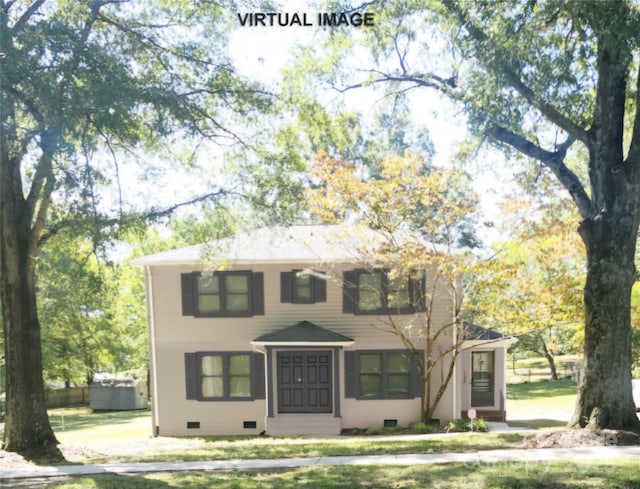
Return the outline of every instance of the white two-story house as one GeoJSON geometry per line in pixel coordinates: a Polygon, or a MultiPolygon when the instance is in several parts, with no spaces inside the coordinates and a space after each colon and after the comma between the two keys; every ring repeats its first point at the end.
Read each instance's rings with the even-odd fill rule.
{"type": "MultiPolygon", "coordinates": [[[[428,266],[419,276],[396,277],[385,268],[375,269],[363,265],[356,250],[375,241],[374,232],[363,230],[354,231],[347,226],[311,225],[260,229],[203,245],[193,246],[139,258],[133,262],[144,269],[147,290],[153,430],[156,435],[228,435],[265,433],[269,435],[338,434],[344,429],[407,424],[421,420],[421,390],[416,358],[398,338],[381,327],[391,317],[398,321],[419,322],[426,304],[416,299],[433,281],[428,266]]],[[[506,349],[512,340],[489,330],[472,327],[473,336],[462,345],[451,381],[433,417],[443,422],[464,416],[471,406],[488,419],[504,419],[506,349]]],[[[431,314],[438,325],[452,322],[453,302],[446,290],[435,288],[431,314]]],[[[435,393],[438,374],[429,388],[435,393]]],[[[442,335],[442,342],[455,341],[450,336],[442,335]]]]}

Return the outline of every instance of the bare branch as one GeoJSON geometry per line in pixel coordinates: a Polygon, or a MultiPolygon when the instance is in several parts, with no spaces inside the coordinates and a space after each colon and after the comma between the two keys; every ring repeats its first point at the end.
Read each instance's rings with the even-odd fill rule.
{"type": "Polygon", "coordinates": [[[411,83],[415,86],[409,88],[425,87],[423,88],[432,88],[442,92],[454,98],[459,97],[453,91],[456,87],[456,76],[446,78],[433,74],[393,75],[374,70],[369,70],[369,72],[378,75],[375,79],[350,85],[343,87],[331,87],[340,93],[344,93],[350,90],[361,88],[374,84],[387,83],[411,83]]]}

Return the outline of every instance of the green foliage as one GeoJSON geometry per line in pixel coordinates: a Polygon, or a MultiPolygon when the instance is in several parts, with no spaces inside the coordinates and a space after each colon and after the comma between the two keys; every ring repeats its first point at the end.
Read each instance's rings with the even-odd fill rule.
{"type": "Polygon", "coordinates": [[[453,420],[449,421],[444,428],[446,432],[484,432],[489,431],[485,420],[481,419],[474,419],[474,420],[458,418],[453,420]]]}
{"type": "Polygon", "coordinates": [[[413,423],[407,428],[410,433],[420,434],[435,433],[441,432],[442,428],[439,423],[435,422],[426,423],[421,421],[413,423]]]}
{"type": "Polygon", "coordinates": [[[47,379],[79,384],[92,381],[97,372],[124,373],[146,377],[147,352],[146,335],[146,312],[140,298],[145,295],[141,276],[130,269],[106,261],[90,240],[69,236],[63,233],[56,236],[42,253],[38,263],[39,297],[38,308],[42,327],[44,372],[47,379]]]}
{"type": "Polygon", "coordinates": [[[417,362],[421,386],[421,412],[424,420],[430,419],[442,398],[453,375],[456,360],[465,338],[461,333],[461,310],[467,284],[464,278],[473,275],[474,262],[460,253],[454,247],[474,208],[475,202],[473,195],[466,195],[461,190],[464,175],[449,169],[429,169],[419,155],[408,153],[403,157],[388,157],[378,164],[379,176],[372,176],[366,166],[334,159],[322,153],[317,161],[311,176],[316,185],[307,194],[308,210],[322,222],[350,222],[351,229],[373,230],[375,239],[353,252],[368,269],[391,268],[391,277],[416,277],[416,273],[427,277],[421,297],[410,300],[412,304],[423,303],[423,312],[417,307],[413,320],[397,319],[390,313],[374,327],[398,338],[412,354],[417,362]],[[426,359],[419,352],[422,348],[426,353],[426,359]],[[444,315],[435,311],[448,310],[444,315]]]}
{"type": "Polygon", "coordinates": [[[531,352],[546,357],[550,363],[556,355],[576,352],[582,343],[584,327],[582,295],[584,284],[584,245],[574,230],[566,226],[566,222],[577,219],[568,198],[561,198],[559,185],[545,182],[534,189],[529,187],[533,181],[523,175],[519,188],[529,188],[531,197],[508,197],[501,207],[506,220],[503,229],[506,239],[493,245],[494,254],[478,277],[478,286],[471,291],[469,302],[474,305],[465,312],[479,324],[490,324],[501,331],[518,337],[518,341],[509,351],[514,354],[531,352]]]}

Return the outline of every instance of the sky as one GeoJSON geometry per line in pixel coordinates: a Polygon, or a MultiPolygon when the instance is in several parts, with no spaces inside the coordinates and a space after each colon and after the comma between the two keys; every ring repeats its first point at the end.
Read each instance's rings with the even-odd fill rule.
{"type": "MultiPolygon", "coordinates": [[[[230,49],[237,71],[243,75],[269,83],[277,84],[281,79],[281,71],[291,59],[291,50],[298,43],[309,43],[318,42],[322,36],[322,28],[316,26],[310,27],[289,26],[283,27],[241,26],[238,20],[238,25],[231,38],[230,49]]],[[[413,112],[413,120],[427,127],[435,147],[434,164],[444,166],[455,163],[455,156],[458,144],[462,142],[466,135],[466,120],[463,114],[449,102],[433,92],[425,90],[414,90],[409,94],[412,107],[417,108],[413,112]]],[[[473,186],[481,199],[481,221],[500,221],[499,203],[510,186],[504,184],[511,178],[507,172],[496,173],[494,160],[503,159],[502,155],[492,152],[481,151],[478,155],[478,163],[473,171],[478,173],[474,178],[473,186]]],[[[348,92],[347,102],[366,115],[373,113],[377,99],[363,89],[348,92]]],[[[315,18],[314,10],[300,7],[301,2],[284,2],[285,6],[279,11],[290,14],[308,12],[308,18],[315,18]]],[[[480,238],[489,243],[500,238],[495,228],[484,228],[478,230],[480,238]]]]}

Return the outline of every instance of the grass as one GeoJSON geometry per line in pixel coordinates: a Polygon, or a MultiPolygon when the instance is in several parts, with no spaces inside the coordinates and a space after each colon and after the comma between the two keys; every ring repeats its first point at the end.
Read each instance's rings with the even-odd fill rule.
{"type": "MultiPolygon", "coordinates": [[[[279,458],[390,454],[455,452],[518,447],[524,438],[523,434],[463,434],[455,436],[431,435],[425,438],[350,436],[331,438],[210,437],[168,438],[151,439],[151,421],[149,411],[111,412],[94,412],[84,408],[50,409],[50,419],[62,446],[86,446],[85,450],[76,450],[69,460],[78,463],[177,461],[224,460],[239,458],[279,458]],[[118,440],[115,448],[113,440],[118,440]]],[[[510,424],[521,427],[538,428],[559,427],[565,425],[569,415],[557,416],[564,410],[570,412],[575,398],[575,386],[570,380],[515,384],[509,386],[507,407],[510,424]],[[555,413],[555,417],[547,416],[555,413]]]]}
{"type": "MultiPolygon", "coordinates": [[[[508,383],[535,383],[540,381],[549,380],[551,376],[550,368],[546,359],[542,357],[537,357],[521,359],[517,359],[514,370],[512,358],[507,357],[507,379],[508,383]]],[[[555,362],[558,375],[562,377],[570,376],[571,372],[570,369],[564,367],[568,364],[574,363],[580,359],[577,355],[563,355],[556,357],[555,362]]]]}
{"type": "MultiPolygon", "coordinates": [[[[150,422],[148,413],[93,413],[87,408],[65,409],[64,416],[65,431],[57,431],[57,436],[65,448],[74,447],[74,462],[81,463],[177,461],[228,460],[239,458],[251,459],[394,454],[460,452],[500,448],[519,447],[525,437],[520,434],[496,434],[480,435],[476,433],[466,433],[453,436],[443,434],[414,437],[387,436],[383,437],[363,436],[352,436],[317,438],[302,437],[292,438],[277,438],[254,436],[222,437],[150,438],[150,422]],[[84,451],[78,448],[81,444],[89,448],[84,451]],[[113,434],[111,438],[106,438],[109,431],[113,434]],[[114,447],[114,437],[118,441],[114,447]]],[[[56,419],[59,410],[51,410],[52,420],[56,419]]],[[[62,414],[58,422],[62,425],[62,414]]]]}
{"type": "MultiPolygon", "coordinates": [[[[520,359],[516,364],[516,375],[510,369],[508,374],[507,401],[507,418],[511,427],[524,427],[536,429],[561,427],[566,425],[574,409],[577,393],[577,386],[571,379],[565,379],[554,381],[550,380],[550,372],[547,361],[542,358],[520,359]],[[532,382],[521,380],[527,377],[531,377],[538,380],[532,382]],[[523,372],[528,372],[533,374],[522,376],[523,372]]],[[[570,361],[574,361],[575,357],[566,356],[556,360],[560,375],[562,372],[561,365],[570,361]]]]}
{"type": "Polygon", "coordinates": [[[621,458],[603,463],[558,462],[546,463],[519,462],[430,465],[401,467],[393,466],[347,466],[307,468],[283,471],[182,473],[172,473],[129,476],[106,476],[88,477],[56,482],[44,482],[30,487],[65,489],[98,489],[115,488],[124,489],[179,488],[186,487],[198,489],[212,488],[243,489],[355,488],[360,487],[387,489],[394,488],[420,488],[425,487],[479,489],[486,488],[499,489],[520,488],[543,489],[547,488],[580,489],[598,488],[627,489],[640,488],[640,473],[637,469],[637,460],[632,458],[621,458]]]}
{"type": "MultiPolygon", "coordinates": [[[[239,472],[230,471],[84,477],[65,480],[30,481],[29,487],[69,489],[103,489],[182,488],[338,488],[375,487],[380,489],[401,487],[474,488],[569,488],[640,488],[640,477],[636,459],[622,458],[599,463],[575,462],[508,462],[409,466],[352,466],[320,467],[273,471],[239,472]]],[[[437,434],[414,437],[395,437],[349,436],[325,438],[220,437],[150,438],[150,414],[146,411],[93,413],[87,407],[50,410],[51,421],[63,445],[84,444],[90,448],[76,463],[168,461],[228,460],[238,458],[250,459],[360,455],[461,452],[502,448],[520,448],[526,435],[515,433],[469,433],[454,435],[437,434]],[[101,452],[100,446],[114,447],[114,439],[121,450],[101,452]]],[[[568,418],[562,419],[557,415],[571,411],[577,388],[570,380],[509,384],[507,406],[509,418],[523,417],[509,424],[533,427],[563,426],[568,418]]]]}
{"type": "Polygon", "coordinates": [[[151,437],[151,422],[149,410],[133,411],[103,412],[94,412],[88,407],[65,408],[52,409],[48,411],[51,424],[60,442],[64,444],[69,443],[77,443],[89,440],[93,441],[112,440],[137,440],[151,437]]]}
{"type": "Polygon", "coordinates": [[[507,413],[509,419],[535,419],[542,414],[555,419],[564,419],[571,413],[575,405],[577,393],[577,385],[569,379],[554,381],[546,381],[533,383],[509,384],[507,388],[507,413]]]}

